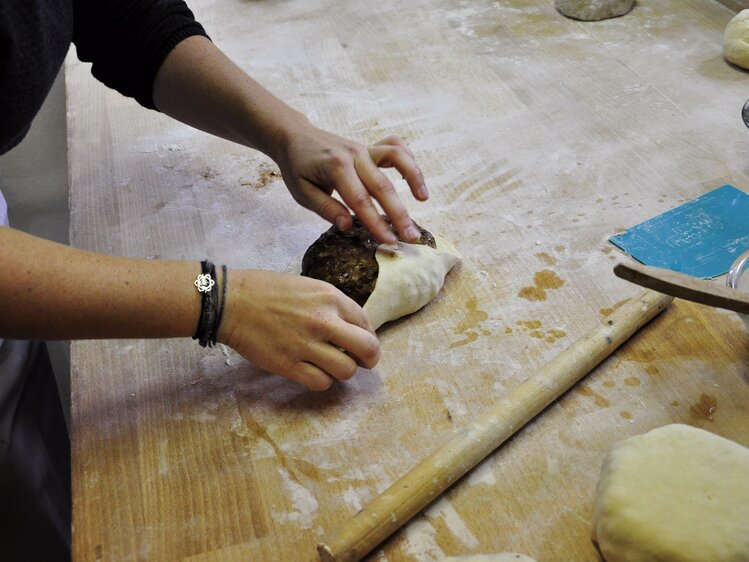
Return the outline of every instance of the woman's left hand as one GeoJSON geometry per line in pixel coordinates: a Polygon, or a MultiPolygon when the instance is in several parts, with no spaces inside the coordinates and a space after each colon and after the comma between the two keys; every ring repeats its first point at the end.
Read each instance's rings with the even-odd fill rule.
{"type": "Polygon", "coordinates": [[[429,198],[422,174],[406,144],[399,138],[391,136],[367,147],[316,127],[301,113],[293,109],[274,96],[233,63],[206,37],[194,36],[181,41],[165,59],[154,81],[153,94],[154,104],[159,110],[199,129],[261,151],[270,156],[278,164],[288,189],[297,202],[344,230],[352,226],[351,211],[356,214],[378,239],[384,242],[396,242],[395,238],[371,200],[376,200],[403,239],[410,241],[418,239],[419,233],[391,182],[379,168],[394,167],[406,181],[417,200],[423,201],[429,198]],[[336,190],[344,203],[330,196],[336,190]]]}
{"type": "Polygon", "coordinates": [[[276,159],[288,189],[297,202],[343,230],[352,227],[351,211],[356,214],[381,242],[394,243],[397,239],[380,215],[372,200],[376,200],[402,238],[409,241],[417,240],[420,235],[392,183],[380,168],[391,167],[396,169],[407,182],[416,200],[425,201],[428,195],[421,171],[415,162],[412,152],[400,138],[391,136],[367,147],[310,125],[295,128],[283,141],[276,159]],[[337,191],[345,205],[331,196],[333,191],[337,191]]]}

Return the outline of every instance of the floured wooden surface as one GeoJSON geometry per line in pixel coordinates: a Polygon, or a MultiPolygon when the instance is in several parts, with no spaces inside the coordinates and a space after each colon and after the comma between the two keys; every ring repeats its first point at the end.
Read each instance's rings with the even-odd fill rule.
{"type": "MultiPolygon", "coordinates": [[[[323,127],[369,144],[392,133],[404,137],[417,155],[432,195],[428,204],[408,204],[418,223],[452,241],[464,257],[436,300],[419,313],[382,329],[383,356],[377,368],[319,395],[262,373],[226,348],[205,351],[189,340],[75,343],[73,349],[74,559],[314,560],[314,544],[492,403],[640,290],[611,274],[618,253],[605,241],[609,235],[727,182],[748,190],[749,134],[739,119],[748,77],[722,60],[722,30],[733,14],[715,1],[641,2],[624,18],[582,24],[561,17],[549,3],[469,1],[378,2],[195,0],[190,4],[217,44],[257,79],[323,127]]],[[[518,550],[543,561],[598,559],[588,535],[594,489],[603,455],[616,440],[672,422],[689,423],[749,445],[749,335],[734,314],[678,302],[371,556],[375,561],[439,560],[446,555],[518,550]]],[[[328,225],[291,201],[272,163],[262,155],[181,126],[94,83],[86,66],[71,58],[67,68],[73,244],[123,255],[182,258],[285,271],[328,225]]]]}

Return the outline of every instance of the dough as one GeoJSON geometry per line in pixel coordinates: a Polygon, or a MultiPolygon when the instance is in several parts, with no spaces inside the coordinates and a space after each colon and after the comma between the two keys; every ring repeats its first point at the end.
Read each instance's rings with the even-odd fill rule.
{"type": "Polygon", "coordinates": [[[363,307],[369,314],[370,320],[376,329],[385,323],[417,311],[437,296],[443,285],[446,274],[460,259],[458,252],[450,243],[435,234],[436,249],[423,245],[400,242],[394,247],[379,246],[375,255],[379,268],[379,273],[374,290],[363,307]]]}
{"type": "Polygon", "coordinates": [[[723,45],[724,57],[730,62],[745,69],[749,69],[749,9],[745,9],[732,18],[725,28],[723,45]]]}
{"type": "Polygon", "coordinates": [[[685,425],[673,424],[622,441],[615,445],[605,460],[597,489],[593,519],[593,536],[607,562],[749,562],[749,449],[711,433],[685,425]]]}
{"type": "Polygon", "coordinates": [[[749,329],[749,314],[745,314],[737,313],[738,315],[743,321],[747,329],[748,331],[749,329]]]}
{"type": "Polygon", "coordinates": [[[446,274],[460,259],[460,255],[450,243],[420,227],[422,236],[418,243],[408,243],[400,241],[392,245],[382,245],[376,240],[356,216],[352,230],[342,232],[332,227],[308,248],[302,261],[302,274],[331,283],[363,307],[368,313],[375,330],[383,324],[419,310],[436,296],[442,287],[446,274]]]}
{"type": "Polygon", "coordinates": [[[469,555],[453,557],[449,557],[443,560],[443,562],[536,562],[534,559],[522,554],[507,552],[502,553],[469,555]]]}
{"type": "Polygon", "coordinates": [[[596,21],[620,16],[629,12],[633,8],[634,0],[555,0],[555,7],[561,14],[574,19],[588,21],[596,21]]]}

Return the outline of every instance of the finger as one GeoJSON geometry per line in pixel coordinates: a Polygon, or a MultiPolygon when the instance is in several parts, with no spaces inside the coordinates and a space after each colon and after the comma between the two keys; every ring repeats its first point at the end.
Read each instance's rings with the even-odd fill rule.
{"type": "Polygon", "coordinates": [[[310,355],[306,362],[313,364],[328,375],[339,380],[349,380],[355,373],[358,367],[356,361],[339,348],[329,343],[321,342],[316,342],[310,348],[310,355]]]}
{"type": "MultiPolygon", "coordinates": [[[[397,242],[397,238],[385,222],[372,202],[372,195],[360,178],[359,170],[354,167],[350,167],[341,171],[335,182],[335,187],[345,202],[369,229],[376,238],[382,242],[391,244],[397,242]]],[[[370,163],[370,167],[375,167],[367,157],[370,163]]],[[[389,185],[389,180],[385,179],[389,185]]]]}
{"type": "Polygon", "coordinates": [[[370,158],[355,161],[356,170],[367,190],[379,203],[383,210],[390,218],[395,228],[406,241],[415,241],[419,239],[420,233],[409,216],[406,209],[395,190],[392,184],[382,171],[378,168],[370,158]]]}
{"type": "Polygon", "coordinates": [[[301,205],[317,214],[343,231],[350,229],[353,224],[349,209],[339,201],[332,197],[321,188],[313,183],[306,180],[301,180],[301,189],[295,191],[295,193],[302,193],[301,197],[294,197],[301,205]]]}
{"type": "Polygon", "coordinates": [[[368,148],[370,156],[377,167],[391,167],[396,169],[407,182],[412,193],[418,200],[423,201],[427,200],[429,196],[427,188],[424,181],[422,172],[416,163],[411,152],[407,149],[400,145],[376,145],[368,148]]]}
{"type": "Polygon", "coordinates": [[[403,148],[413,159],[414,155],[410,148],[399,136],[391,135],[381,140],[376,142],[373,146],[387,145],[394,146],[398,146],[403,148]]]}
{"type": "Polygon", "coordinates": [[[360,327],[349,324],[346,329],[331,334],[330,341],[332,345],[344,350],[357,364],[368,369],[372,369],[378,363],[380,356],[380,345],[376,335],[360,327]]]}
{"type": "Polygon", "coordinates": [[[365,310],[355,301],[336,288],[338,298],[336,304],[339,316],[343,321],[342,326],[352,325],[363,329],[375,336],[375,330],[370,321],[369,316],[365,310]]]}
{"type": "Polygon", "coordinates": [[[308,362],[299,362],[291,373],[279,373],[290,379],[304,385],[314,391],[320,391],[327,390],[332,384],[334,379],[315,365],[308,362]]]}
{"type": "Polygon", "coordinates": [[[367,312],[352,299],[342,293],[338,304],[339,314],[341,322],[331,324],[326,337],[331,344],[343,349],[356,360],[359,365],[371,369],[378,363],[380,355],[380,344],[367,312]]]}
{"type": "Polygon", "coordinates": [[[305,361],[317,367],[323,372],[340,380],[347,380],[353,376],[359,364],[368,368],[373,367],[379,358],[379,342],[366,312],[352,299],[331,285],[315,280],[309,280],[320,284],[328,294],[326,298],[328,313],[315,315],[311,326],[313,335],[302,357],[305,361]]]}

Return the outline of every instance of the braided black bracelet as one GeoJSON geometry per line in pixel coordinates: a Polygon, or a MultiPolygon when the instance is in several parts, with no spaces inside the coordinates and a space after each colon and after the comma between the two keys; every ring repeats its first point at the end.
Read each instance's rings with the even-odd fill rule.
{"type": "Polygon", "coordinates": [[[221,269],[222,271],[222,282],[221,297],[219,303],[218,311],[215,322],[214,329],[212,332],[212,338],[213,344],[215,344],[218,336],[218,330],[222,320],[225,306],[228,281],[228,271],[226,265],[222,265],[221,269]]]}
{"type": "Polygon", "coordinates": [[[216,272],[215,267],[209,260],[204,260],[201,264],[202,273],[196,279],[194,284],[202,296],[201,311],[196,331],[192,338],[197,340],[202,347],[211,347],[216,344],[218,330],[223,314],[226,297],[228,275],[226,265],[222,266],[223,282],[220,300],[216,280],[216,272]]]}

